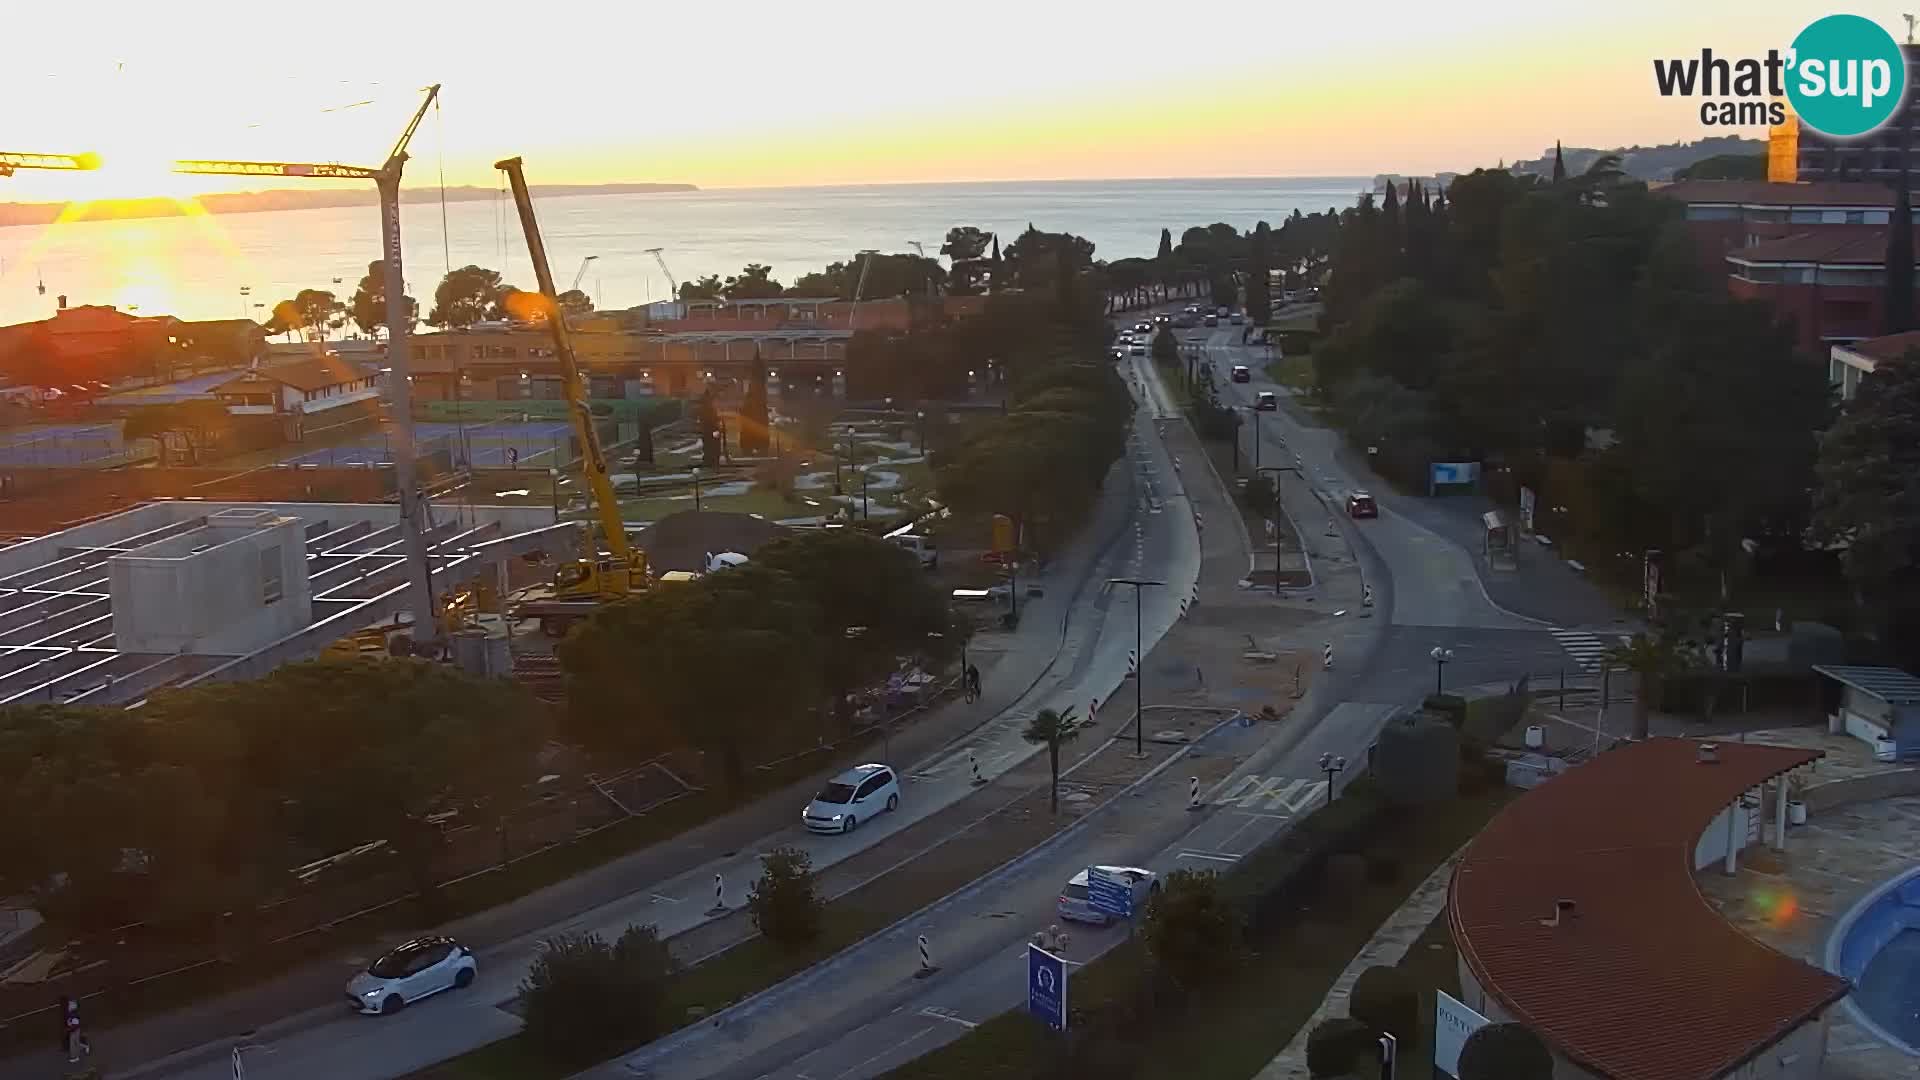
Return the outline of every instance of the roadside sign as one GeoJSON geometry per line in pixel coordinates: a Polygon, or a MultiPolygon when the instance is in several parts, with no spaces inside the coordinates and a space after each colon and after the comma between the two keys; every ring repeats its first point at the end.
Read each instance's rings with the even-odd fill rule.
{"type": "Polygon", "coordinates": [[[233,1080],[245,1080],[245,1072],[239,1046],[234,1046],[231,1051],[231,1073],[233,1080]]]}
{"type": "Polygon", "coordinates": [[[1064,1031],[1067,1027],[1067,965],[1063,959],[1035,945],[1029,945],[1028,958],[1028,1012],[1053,1030],[1064,1031]]]}
{"type": "Polygon", "coordinates": [[[1122,918],[1131,918],[1133,914],[1133,893],[1131,883],[1123,877],[1116,877],[1098,868],[1088,867],[1088,897],[1090,905],[1100,912],[1122,918]]]}
{"type": "Polygon", "coordinates": [[[1488,1019],[1443,991],[1436,991],[1433,1064],[1436,1079],[1441,1076],[1457,1077],[1459,1056],[1468,1037],[1475,1031],[1489,1023],[1488,1019]]]}

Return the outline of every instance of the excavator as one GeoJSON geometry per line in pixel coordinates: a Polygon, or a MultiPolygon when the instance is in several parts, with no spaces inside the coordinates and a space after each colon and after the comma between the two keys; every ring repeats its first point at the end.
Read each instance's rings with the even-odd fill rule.
{"type": "Polygon", "coordinates": [[[547,324],[560,367],[568,415],[582,450],[582,467],[602,536],[596,544],[589,528],[584,550],[590,554],[559,567],[552,598],[525,601],[512,610],[518,618],[539,618],[543,632],[556,638],[604,604],[646,589],[650,582],[645,555],[629,543],[620,514],[606,459],[592,420],[587,386],[577,361],[531,201],[519,157],[497,161],[496,168],[506,173],[527,243],[547,324]]]}

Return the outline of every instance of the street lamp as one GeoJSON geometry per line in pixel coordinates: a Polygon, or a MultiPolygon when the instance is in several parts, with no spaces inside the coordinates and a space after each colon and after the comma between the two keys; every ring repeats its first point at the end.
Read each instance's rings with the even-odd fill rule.
{"type": "Polygon", "coordinates": [[[870,504],[869,485],[870,467],[865,464],[856,465],[862,480],[862,520],[870,520],[870,504]]]}
{"type": "Polygon", "coordinates": [[[716,428],[711,434],[715,442],[717,449],[716,462],[722,462],[727,459],[727,450],[724,425],[716,428]]]}
{"type": "MultiPolygon", "coordinates": [[[[1275,543],[1274,592],[1277,597],[1281,592],[1281,546],[1276,528],[1275,543]]],[[[1304,479],[1304,475],[1297,466],[1269,466],[1256,468],[1255,476],[1267,473],[1278,473],[1292,472],[1304,479]]],[[[1279,519],[1280,501],[1280,482],[1276,474],[1273,481],[1274,513],[1271,520],[1277,523],[1279,519]]]]}
{"type": "Polygon", "coordinates": [[[926,414],[923,410],[916,410],[916,419],[919,436],[919,452],[924,455],[927,449],[926,414]]]}
{"type": "Polygon", "coordinates": [[[1444,684],[1443,675],[1445,665],[1454,658],[1454,653],[1451,649],[1435,646],[1429,654],[1436,664],[1436,694],[1444,693],[1444,684]]]}
{"type": "Polygon", "coordinates": [[[1162,581],[1133,578],[1110,578],[1107,583],[1109,587],[1116,585],[1129,585],[1134,587],[1136,616],[1136,647],[1134,651],[1136,667],[1134,674],[1136,689],[1136,756],[1144,756],[1143,728],[1144,724],[1143,698],[1144,664],[1142,641],[1143,610],[1141,600],[1141,591],[1145,586],[1164,587],[1166,583],[1162,581]]]}
{"type": "Polygon", "coordinates": [[[551,494],[554,522],[558,525],[560,518],[559,492],[560,480],[560,470],[556,467],[549,467],[549,473],[551,494]]]}
{"type": "Polygon", "coordinates": [[[693,489],[696,515],[701,511],[701,471],[699,466],[693,466],[692,471],[693,489]]]}
{"type": "Polygon", "coordinates": [[[1334,797],[1335,779],[1339,773],[1343,772],[1347,766],[1347,759],[1343,756],[1339,756],[1328,753],[1322,753],[1319,758],[1319,769],[1327,775],[1327,805],[1330,806],[1334,797]]]}

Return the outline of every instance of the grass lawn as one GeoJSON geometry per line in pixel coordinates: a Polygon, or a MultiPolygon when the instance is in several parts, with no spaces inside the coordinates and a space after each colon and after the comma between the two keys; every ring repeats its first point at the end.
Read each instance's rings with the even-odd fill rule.
{"type": "Polygon", "coordinates": [[[1315,377],[1311,355],[1304,353],[1288,355],[1266,366],[1266,373],[1269,379],[1300,392],[1311,392],[1315,386],[1315,377]]]}
{"type": "MultiPolygon", "coordinates": [[[[703,495],[699,503],[702,510],[758,514],[772,521],[784,518],[832,514],[838,506],[818,493],[797,492],[794,501],[772,490],[756,488],[742,495],[730,496],[703,495]],[[812,506],[802,500],[810,494],[820,505],[812,506]]],[[[690,488],[685,497],[657,496],[642,498],[624,498],[619,501],[622,519],[632,521],[654,521],[674,513],[695,509],[690,488]]]]}
{"type": "MultiPolygon", "coordinates": [[[[1393,861],[1398,871],[1389,883],[1369,881],[1346,891],[1330,887],[1302,906],[1294,920],[1248,943],[1250,954],[1226,980],[1202,994],[1194,994],[1178,1012],[1162,1011],[1129,1049],[1144,1076],[1242,1077],[1253,1075],[1285,1047],[1317,1009],[1339,974],[1412,890],[1489,819],[1510,796],[1505,788],[1423,811],[1378,831],[1362,854],[1393,861]]],[[[960,1080],[978,1077],[1019,1078],[1043,1075],[1053,1059],[1053,1035],[1018,1010],[993,1018],[954,1043],[886,1074],[895,1080],[960,1080]]],[[[1071,991],[1076,1016],[1126,995],[1142,957],[1124,946],[1073,974],[1071,991]]]]}

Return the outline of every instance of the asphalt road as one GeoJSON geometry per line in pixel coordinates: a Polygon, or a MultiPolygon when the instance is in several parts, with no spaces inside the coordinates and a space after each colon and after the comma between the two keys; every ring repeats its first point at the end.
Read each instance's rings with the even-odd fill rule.
{"type": "MultiPolygon", "coordinates": [[[[998,934],[973,934],[966,955],[947,959],[945,971],[923,982],[896,975],[861,994],[858,986],[816,987],[814,1000],[805,1028],[719,1068],[716,1057],[688,1063],[650,1057],[623,1075],[736,1080],[853,1080],[876,1076],[963,1035],[970,1028],[1025,1001],[1027,936],[1049,920],[1058,885],[1080,868],[1100,861],[1143,866],[1165,873],[1178,868],[1224,869],[1282,829],[1359,771],[1382,724],[1433,688],[1437,668],[1428,652],[1438,644],[1454,651],[1444,677],[1454,686],[1502,682],[1565,660],[1545,625],[1497,606],[1479,579],[1471,553],[1412,518],[1387,510],[1376,520],[1356,522],[1327,511],[1367,482],[1344,471],[1332,432],[1307,429],[1282,415],[1266,413],[1260,426],[1262,460],[1296,465],[1298,473],[1281,474],[1287,501],[1311,552],[1321,558],[1312,597],[1334,614],[1327,637],[1340,658],[1277,729],[1266,725],[1220,730],[1195,752],[1235,756],[1243,763],[1205,793],[1202,812],[1187,813],[1178,789],[1123,802],[1073,839],[1031,862],[1014,880],[994,883],[990,901],[966,915],[1001,926],[998,934]],[[1318,768],[1323,753],[1347,759],[1349,771],[1329,777],[1318,768]],[[1372,587],[1374,606],[1363,607],[1361,584],[1372,587]]],[[[1265,351],[1240,347],[1241,326],[1188,334],[1211,357],[1223,398],[1251,407],[1259,390],[1278,390],[1260,371],[1265,351]],[[1235,385],[1225,377],[1236,362],[1255,369],[1254,382],[1235,385]]],[[[1124,938],[1126,926],[1075,929],[1065,956],[1082,964],[1124,938]]],[[[1149,410],[1171,403],[1150,363],[1129,356],[1121,366],[1142,381],[1149,410]]],[[[1243,452],[1251,460],[1254,428],[1245,426],[1243,452]]]]}

